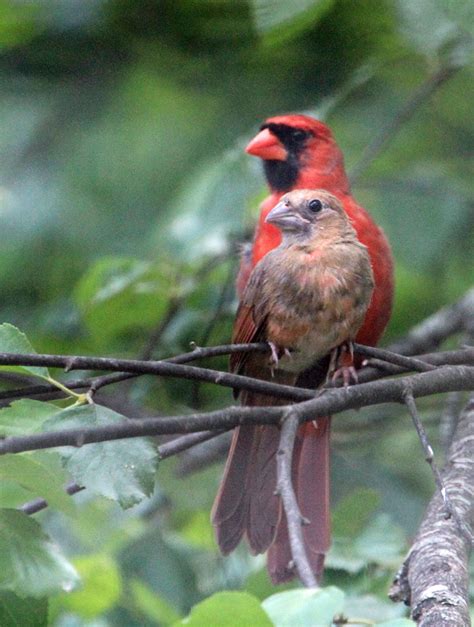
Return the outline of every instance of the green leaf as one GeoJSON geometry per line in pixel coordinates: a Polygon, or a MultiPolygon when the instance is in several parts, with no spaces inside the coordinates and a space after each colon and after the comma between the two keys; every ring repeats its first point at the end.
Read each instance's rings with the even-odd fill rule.
{"type": "Polygon", "coordinates": [[[296,589],[275,594],[263,601],[262,606],[268,614],[276,627],[293,627],[297,625],[330,625],[334,616],[342,612],[344,605],[345,594],[333,585],[325,588],[313,589],[296,589]]]}
{"type": "MultiPolygon", "coordinates": [[[[14,326],[8,323],[4,323],[0,325],[0,352],[27,354],[36,353],[29,341],[26,335],[14,326]]],[[[34,375],[43,378],[49,378],[49,373],[48,369],[44,367],[24,366],[10,366],[1,366],[1,369],[11,371],[34,375]]]]}
{"type": "Polygon", "coordinates": [[[26,399],[21,399],[12,403],[11,405],[0,410],[0,436],[2,437],[27,435],[41,432],[43,423],[61,411],[57,406],[49,403],[26,399]]]}
{"type": "Polygon", "coordinates": [[[170,296],[170,288],[175,282],[167,264],[151,264],[134,258],[104,257],[92,266],[76,287],[75,297],[88,329],[92,334],[96,342],[106,344],[114,337],[131,329],[147,329],[157,324],[166,309],[170,296]]]}
{"type": "Polygon", "coordinates": [[[77,585],[79,578],[73,566],[68,562],[42,530],[40,526],[36,521],[19,511],[8,509],[0,509],[0,589],[9,590],[23,596],[39,597],[60,591],[70,591],[77,585]]]}
{"type": "Polygon", "coordinates": [[[80,575],[82,583],[81,588],[67,595],[61,595],[56,602],[65,609],[85,618],[93,618],[111,609],[119,600],[122,590],[122,584],[120,574],[116,564],[110,556],[99,554],[80,557],[74,560],[74,565],[80,575]]]}
{"type": "Polygon", "coordinates": [[[25,598],[20,597],[10,592],[0,592],[0,624],[3,627],[46,627],[48,623],[48,604],[47,600],[43,598],[39,599],[25,598]]]}
{"type": "MultiPolygon", "coordinates": [[[[156,466],[158,459],[156,451],[151,442],[144,438],[134,438],[127,440],[119,440],[85,445],[81,448],[61,447],[61,453],[65,461],[65,467],[79,485],[83,485],[91,492],[116,501],[124,508],[131,507],[150,495],[153,491],[156,466]]],[[[126,418],[110,409],[96,404],[69,407],[57,414],[43,426],[46,431],[80,428],[86,428],[110,425],[126,420],[126,418]]]]}
{"type": "Polygon", "coordinates": [[[271,627],[273,624],[257,599],[248,593],[240,592],[220,592],[215,594],[193,607],[189,616],[174,625],[186,625],[190,627],[209,627],[209,625],[219,625],[219,627],[236,627],[239,625],[252,625],[252,627],[271,627]]]}
{"type": "Polygon", "coordinates": [[[278,44],[290,39],[310,28],[331,9],[335,0],[293,0],[289,2],[285,0],[251,0],[255,27],[259,33],[267,36],[270,32],[278,44]]]}
{"type": "Polygon", "coordinates": [[[333,533],[334,536],[346,536],[353,537],[362,530],[379,504],[380,500],[379,496],[375,490],[361,488],[351,493],[339,502],[334,512],[332,521],[333,533]]]}
{"type": "Polygon", "coordinates": [[[180,619],[179,615],[171,605],[142,581],[136,578],[131,580],[131,592],[137,609],[147,617],[160,625],[171,625],[180,619]]]}
{"type": "Polygon", "coordinates": [[[394,619],[380,623],[377,623],[378,627],[412,627],[416,624],[412,620],[405,618],[397,618],[399,619],[394,619]]]}
{"type": "Polygon", "coordinates": [[[34,497],[42,497],[53,507],[71,515],[75,512],[74,502],[64,489],[65,480],[64,471],[60,464],[59,455],[37,451],[33,453],[23,454],[7,455],[0,457],[0,481],[7,480],[13,480],[23,487],[31,492],[34,497]]]}

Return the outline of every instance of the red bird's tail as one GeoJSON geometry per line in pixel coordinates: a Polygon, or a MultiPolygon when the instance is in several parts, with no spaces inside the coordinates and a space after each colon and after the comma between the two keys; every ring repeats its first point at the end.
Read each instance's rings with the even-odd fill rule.
{"type": "MultiPolygon", "coordinates": [[[[212,519],[221,553],[228,554],[235,548],[245,533],[252,553],[262,553],[268,549],[268,569],[274,584],[283,582],[295,577],[286,522],[279,498],[275,493],[277,476],[276,455],[279,443],[279,428],[271,426],[255,426],[245,425],[235,430],[221,485],[212,509],[212,519]]],[[[299,506],[303,515],[310,521],[303,531],[307,554],[316,577],[320,578],[330,541],[329,516],[329,418],[320,418],[317,423],[307,423],[299,429],[293,460],[293,479],[299,506]]]]}

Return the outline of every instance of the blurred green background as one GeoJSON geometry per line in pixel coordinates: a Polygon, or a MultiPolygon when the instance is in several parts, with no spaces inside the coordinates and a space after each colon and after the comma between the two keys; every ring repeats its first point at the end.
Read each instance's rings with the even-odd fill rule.
{"type": "MultiPolygon", "coordinates": [[[[461,296],[473,279],[474,221],[473,160],[474,148],[473,3],[461,0],[177,0],[64,0],[20,1],[0,0],[0,215],[3,235],[0,248],[1,318],[25,330],[38,352],[138,356],[155,330],[161,331],[153,354],[163,356],[185,351],[189,345],[227,343],[235,307],[233,284],[237,260],[237,244],[249,237],[265,190],[260,165],[242,149],[268,115],[293,111],[312,113],[328,122],[345,154],[356,198],[369,209],[391,240],[397,264],[396,306],[385,342],[400,335],[431,312],[461,296]]],[[[197,601],[220,589],[243,587],[262,599],[272,592],[259,559],[250,559],[245,548],[226,560],[217,555],[207,520],[221,466],[177,480],[174,460],[161,463],[154,497],[127,513],[105,500],[82,495],[75,519],[51,512],[38,517],[83,574],[86,588],[69,596],[56,596],[50,605],[50,623],[59,625],[116,625],[171,624],[197,601]]],[[[348,612],[388,619],[401,609],[386,605],[382,598],[433,486],[404,411],[386,407],[335,419],[334,483],[336,542],[326,580],[349,591],[348,612]]],[[[104,392],[101,401],[130,416],[214,408],[232,402],[226,390],[145,378],[104,392]]],[[[422,404],[435,438],[441,404],[433,399],[422,404]]],[[[227,367],[224,359],[208,362],[214,367],[227,367]]]]}

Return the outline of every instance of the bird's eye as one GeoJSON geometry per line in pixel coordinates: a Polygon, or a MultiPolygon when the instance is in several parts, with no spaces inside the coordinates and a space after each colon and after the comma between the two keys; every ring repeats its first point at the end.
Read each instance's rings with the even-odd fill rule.
{"type": "Polygon", "coordinates": [[[303,130],[297,129],[292,131],[292,138],[293,140],[298,142],[303,140],[306,136],[306,134],[303,130]]]}
{"type": "Polygon", "coordinates": [[[309,202],[308,206],[311,212],[315,213],[320,212],[323,206],[321,201],[317,199],[314,199],[309,202]]]}

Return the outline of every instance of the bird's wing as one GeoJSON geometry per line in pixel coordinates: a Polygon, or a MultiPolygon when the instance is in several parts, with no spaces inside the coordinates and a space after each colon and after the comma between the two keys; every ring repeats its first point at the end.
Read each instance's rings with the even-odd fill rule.
{"type": "MultiPolygon", "coordinates": [[[[266,321],[268,314],[268,304],[264,294],[263,286],[265,279],[265,273],[264,264],[259,264],[252,274],[243,295],[242,300],[239,306],[233,328],[232,343],[235,344],[265,341],[265,331],[266,321]]],[[[242,372],[244,366],[250,353],[235,353],[230,356],[230,370],[237,373],[242,372]]]]}

